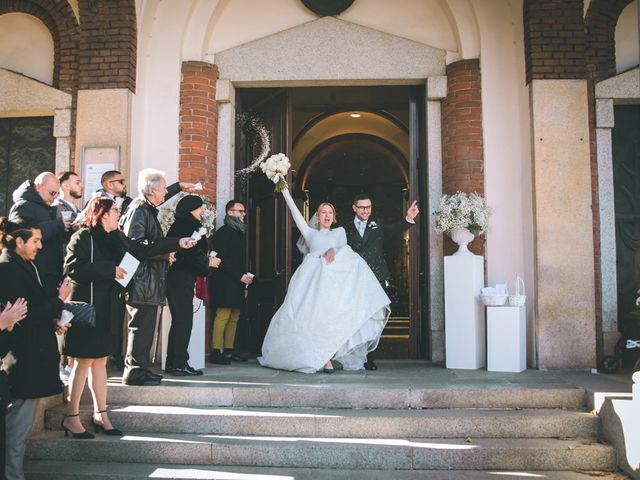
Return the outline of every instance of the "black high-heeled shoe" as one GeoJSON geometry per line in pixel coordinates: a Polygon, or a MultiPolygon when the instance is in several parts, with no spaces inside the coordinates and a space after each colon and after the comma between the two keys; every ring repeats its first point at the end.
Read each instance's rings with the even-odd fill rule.
{"type": "MultiPolygon", "coordinates": [[[[118,429],[114,428],[110,429],[105,429],[104,426],[96,422],[92,416],[91,421],[94,426],[95,433],[102,433],[106,435],[115,436],[122,436],[123,432],[118,429]]],[[[95,413],[103,413],[107,412],[107,410],[103,410],[95,413]]]]}
{"type": "Polygon", "coordinates": [[[76,433],[72,431],[64,425],[64,419],[70,417],[74,417],[79,416],[79,413],[75,414],[65,414],[63,419],[61,422],[61,426],[65,433],[65,438],[70,434],[75,439],[92,439],[96,437],[85,429],[83,432],[76,433]]]}

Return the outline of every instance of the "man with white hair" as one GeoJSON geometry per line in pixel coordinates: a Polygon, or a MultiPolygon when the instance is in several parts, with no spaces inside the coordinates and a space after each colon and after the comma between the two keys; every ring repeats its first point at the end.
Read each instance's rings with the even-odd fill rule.
{"type": "Polygon", "coordinates": [[[38,225],[42,234],[42,249],[34,260],[41,278],[42,285],[49,295],[57,297],[57,290],[62,278],[62,266],[64,257],[63,246],[63,233],[71,227],[71,220],[65,220],[57,218],[57,208],[52,205],[59,195],[60,184],[56,176],[50,172],[41,172],[33,181],[27,180],[13,192],[13,199],[14,203],[9,212],[9,220],[16,223],[29,223],[38,225]]]}
{"type": "MultiPolygon", "coordinates": [[[[159,385],[162,376],[152,373],[149,369],[151,348],[153,341],[159,306],[164,305],[166,300],[166,273],[172,253],[142,260],[127,289],[127,308],[130,318],[127,351],[125,359],[125,369],[122,382],[128,385],[159,385]]],[[[167,187],[164,172],[153,169],[146,169],[139,172],[138,183],[139,196],[133,200],[120,221],[120,227],[128,238],[136,242],[148,244],[164,238],[161,226],[157,218],[158,212],[157,207],[167,199],[183,190],[192,192],[194,185],[190,183],[175,183],[167,187]]],[[[189,248],[196,244],[195,240],[188,245],[180,245],[189,248]]]]}

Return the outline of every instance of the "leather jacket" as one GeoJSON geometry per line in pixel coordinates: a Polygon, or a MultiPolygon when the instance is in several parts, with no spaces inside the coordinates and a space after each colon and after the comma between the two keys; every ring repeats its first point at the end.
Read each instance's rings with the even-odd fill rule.
{"type": "MultiPolygon", "coordinates": [[[[168,267],[168,254],[162,254],[152,257],[142,259],[134,276],[127,287],[127,303],[137,305],[164,305],[166,300],[166,275],[168,267]]],[[[145,199],[140,197],[133,200],[124,215],[120,220],[120,227],[128,238],[132,241],[144,245],[150,245],[164,238],[161,226],[157,218],[158,210],[145,199]]]]}

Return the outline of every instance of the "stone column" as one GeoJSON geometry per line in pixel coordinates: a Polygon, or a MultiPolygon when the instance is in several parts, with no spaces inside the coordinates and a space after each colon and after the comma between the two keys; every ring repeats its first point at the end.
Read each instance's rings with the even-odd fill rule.
{"type": "Polygon", "coordinates": [[[437,210],[442,192],[443,179],[442,170],[442,138],[441,103],[447,93],[447,77],[428,77],[426,88],[426,127],[428,170],[428,202],[424,219],[429,222],[429,267],[428,271],[429,279],[429,348],[432,362],[443,362],[445,358],[444,312],[444,285],[443,236],[434,232],[430,212],[437,210]]]}
{"type": "Polygon", "coordinates": [[[541,369],[565,368],[570,369],[588,369],[594,367],[596,362],[593,233],[587,81],[583,80],[533,80],[530,85],[534,197],[533,201],[536,242],[536,292],[538,364],[541,369]]]}
{"type": "Polygon", "coordinates": [[[56,172],[60,172],[70,170],[71,166],[72,123],[71,121],[72,117],[70,108],[63,109],[54,109],[54,123],[53,134],[56,139],[56,143],[55,166],[56,172]]]}
{"type": "Polygon", "coordinates": [[[226,202],[233,198],[234,194],[235,150],[235,118],[236,114],[235,105],[235,89],[231,81],[221,79],[217,81],[216,99],[218,106],[218,148],[217,153],[219,160],[217,163],[217,226],[221,226],[225,217],[226,213],[224,209],[226,202]]]}
{"type": "Polygon", "coordinates": [[[598,192],[598,203],[600,223],[598,232],[600,244],[600,278],[602,293],[602,317],[603,355],[613,355],[614,346],[620,336],[617,326],[617,286],[614,189],[612,146],[611,136],[614,125],[614,105],[612,97],[607,99],[596,99],[596,119],[597,170],[598,192]]]}

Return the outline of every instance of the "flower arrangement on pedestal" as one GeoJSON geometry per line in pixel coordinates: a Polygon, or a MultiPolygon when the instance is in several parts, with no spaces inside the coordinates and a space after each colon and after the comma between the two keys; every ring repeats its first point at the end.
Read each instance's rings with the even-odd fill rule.
{"type": "Polygon", "coordinates": [[[467,246],[473,238],[487,231],[491,209],[482,197],[475,192],[469,194],[459,191],[453,195],[443,195],[440,200],[439,210],[434,212],[435,220],[434,228],[437,233],[447,233],[459,246],[459,250],[453,255],[472,255],[467,246]]]}
{"type": "MultiPolygon", "coordinates": [[[[166,235],[169,229],[175,220],[175,209],[180,199],[187,195],[193,195],[192,193],[180,192],[160,207],[158,215],[158,219],[162,228],[164,234],[166,235]]],[[[203,208],[201,221],[202,225],[206,230],[206,236],[210,236],[215,230],[215,216],[216,218],[215,206],[209,202],[209,198],[205,195],[200,195],[203,201],[202,209],[203,208]]]]}

